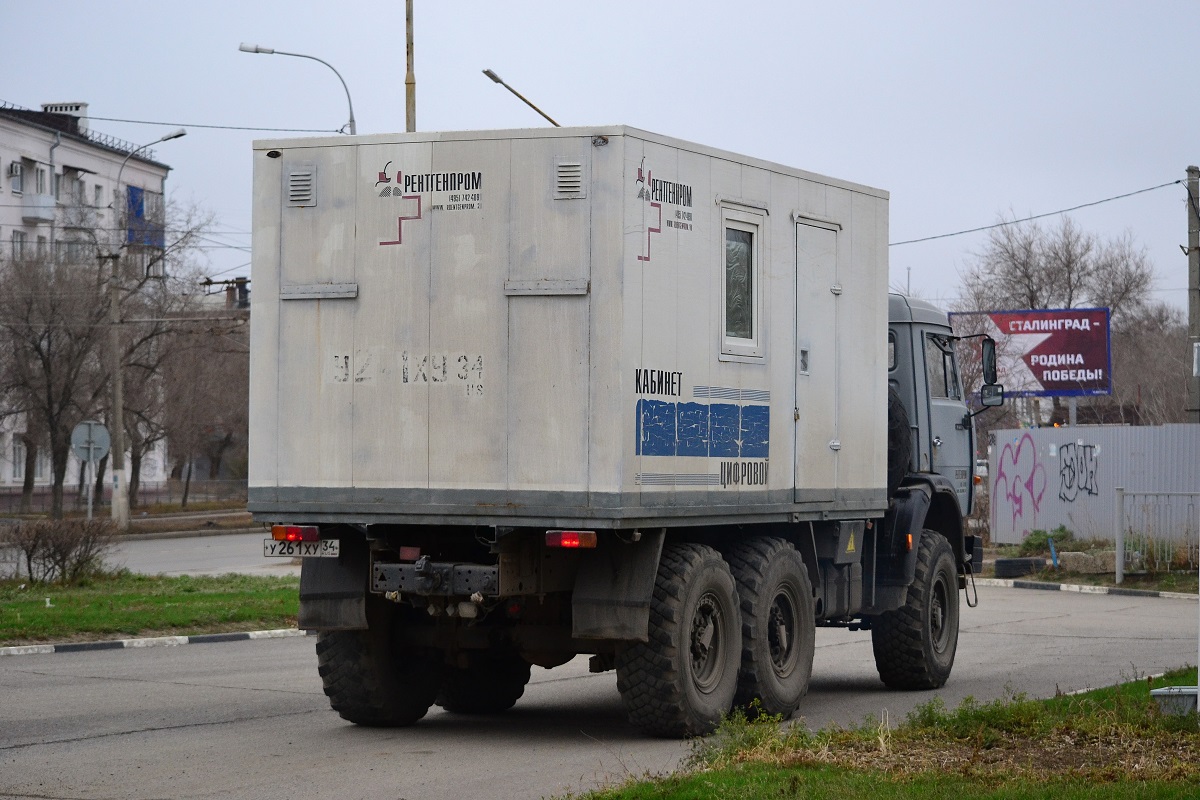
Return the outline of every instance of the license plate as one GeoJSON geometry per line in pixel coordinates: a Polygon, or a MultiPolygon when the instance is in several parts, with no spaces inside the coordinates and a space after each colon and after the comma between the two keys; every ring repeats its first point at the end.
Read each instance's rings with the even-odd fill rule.
{"type": "Polygon", "coordinates": [[[264,557],[338,557],[340,548],[340,540],[335,538],[316,541],[279,541],[271,539],[265,539],[263,543],[264,557]]]}

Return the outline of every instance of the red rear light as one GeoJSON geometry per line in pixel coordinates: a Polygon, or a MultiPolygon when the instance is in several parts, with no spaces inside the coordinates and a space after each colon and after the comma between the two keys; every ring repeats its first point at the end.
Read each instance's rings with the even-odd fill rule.
{"type": "Polygon", "coordinates": [[[553,530],[546,532],[545,543],[547,547],[574,548],[595,548],[597,544],[597,535],[595,531],[575,531],[553,530]]]}
{"type": "Polygon", "coordinates": [[[272,539],[279,541],[287,541],[291,542],[306,541],[320,541],[319,527],[313,526],[275,525],[272,528],[272,539]]]}

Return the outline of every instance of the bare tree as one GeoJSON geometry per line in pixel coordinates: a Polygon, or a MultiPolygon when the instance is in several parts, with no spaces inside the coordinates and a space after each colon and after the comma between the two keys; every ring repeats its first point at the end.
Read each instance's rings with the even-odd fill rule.
{"type": "MultiPolygon", "coordinates": [[[[62,238],[54,252],[20,253],[0,264],[0,355],[5,369],[0,374],[0,400],[8,411],[25,416],[27,460],[35,459],[41,440],[47,442],[52,468],[52,515],[59,519],[63,513],[63,490],[70,451],[70,435],[75,423],[108,409],[108,423],[132,428],[152,413],[152,401],[131,404],[121,420],[114,420],[109,407],[111,354],[108,344],[112,253],[116,254],[122,325],[119,361],[123,370],[133,371],[131,397],[153,397],[161,361],[157,353],[173,322],[190,302],[170,275],[173,268],[185,273],[209,219],[193,210],[154,219],[137,230],[152,238],[124,242],[99,226],[99,211],[77,200],[59,208],[62,238]]],[[[31,493],[33,470],[27,467],[26,490],[31,493]]]]}
{"type": "Polygon", "coordinates": [[[3,374],[3,395],[12,409],[26,416],[27,488],[31,489],[32,469],[28,469],[28,458],[36,457],[37,433],[43,434],[48,445],[52,469],[52,514],[59,519],[63,511],[63,487],[70,449],[70,433],[75,424],[94,411],[106,377],[100,358],[107,308],[100,300],[106,281],[99,260],[56,259],[49,253],[27,258],[14,258],[0,265],[0,334],[7,360],[3,374]]]}

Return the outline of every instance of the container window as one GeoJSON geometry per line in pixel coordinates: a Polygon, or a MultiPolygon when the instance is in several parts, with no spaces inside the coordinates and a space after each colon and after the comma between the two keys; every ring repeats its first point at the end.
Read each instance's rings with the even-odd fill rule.
{"type": "Polygon", "coordinates": [[[754,273],[754,232],[742,229],[726,227],[726,257],[725,261],[726,337],[747,340],[754,339],[755,320],[754,295],[755,286],[754,273]]]}
{"type": "Polygon", "coordinates": [[[762,244],[763,216],[738,210],[724,209],[722,336],[722,355],[759,358],[763,355],[762,340],[762,244]]]}

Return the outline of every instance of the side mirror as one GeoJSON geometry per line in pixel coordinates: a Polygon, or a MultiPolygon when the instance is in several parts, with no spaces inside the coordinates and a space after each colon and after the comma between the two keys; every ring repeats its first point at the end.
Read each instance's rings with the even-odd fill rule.
{"type": "Polygon", "coordinates": [[[996,347],[994,339],[985,336],[982,341],[981,346],[983,381],[985,385],[997,384],[997,368],[996,347]]]}
{"type": "Polygon", "coordinates": [[[1004,390],[1002,385],[992,383],[983,385],[980,389],[980,399],[982,407],[995,407],[1003,405],[1004,399],[1004,390]]]}

